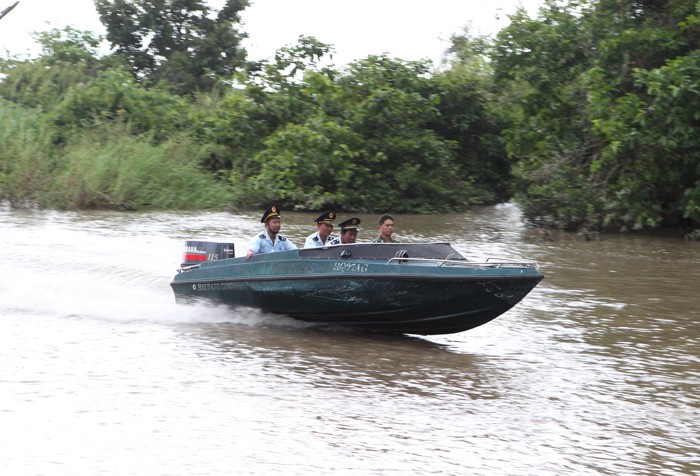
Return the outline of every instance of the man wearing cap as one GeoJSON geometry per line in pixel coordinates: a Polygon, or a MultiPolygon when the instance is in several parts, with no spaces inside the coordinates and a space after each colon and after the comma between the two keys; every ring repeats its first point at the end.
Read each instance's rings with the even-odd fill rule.
{"type": "Polygon", "coordinates": [[[318,231],[308,236],[305,241],[304,248],[321,247],[326,245],[328,241],[334,238],[331,234],[332,232],[336,215],[334,212],[324,212],[314,221],[316,222],[318,231]]]}
{"type": "Polygon", "coordinates": [[[346,244],[355,243],[357,235],[359,229],[358,226],[361,222],[360,218],[355,217],[344,221],[339,224],[341,231],[341,235],[329,241],[328,244],[331,245],[346,244]]]}
{"type": "Polygon", "coordinates": [[[249,249],[246,254],[246,259],[250,259],[253,255],[258,254],[298,249],[289,239],[279,233],[281,226],[281,218],[278,207],[272,206],[262,214],[261,223],[265,223],[265,231],[254,238],[249,249]]]}

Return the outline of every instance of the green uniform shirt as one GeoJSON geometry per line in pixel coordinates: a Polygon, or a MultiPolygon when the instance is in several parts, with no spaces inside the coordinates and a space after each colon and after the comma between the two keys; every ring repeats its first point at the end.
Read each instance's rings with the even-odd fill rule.
{"type": "MultiPolygon", "coordinates": [[[[372,243],[382,243],[383,241],[381,235],[372,241],[372,243]]],[[[392,234],[391,241],[393,243],[399,243],[399,241],[394,238],[392,234]]]]}

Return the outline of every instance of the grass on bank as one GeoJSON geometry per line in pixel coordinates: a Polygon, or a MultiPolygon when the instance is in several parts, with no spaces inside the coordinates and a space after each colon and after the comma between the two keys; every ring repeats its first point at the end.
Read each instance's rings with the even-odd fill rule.
{"type": "Polygon", "coordinates": [[[129,135],[124,125],[109,125],[71,135],[70,142],[63,143],[55,128],[42,122],[35,113],[2,101],[0,105],[0,143],[4,144],[0,152],[0,198],[15,206],[35,206],[60,209],[82,209],[97,208],[133,210],[138,209],[222,209],[232,204],[234,194],[228,182],[198,168],[200,148],[184,134],[161,144],[154,145],[149,137],[129,135]]]}

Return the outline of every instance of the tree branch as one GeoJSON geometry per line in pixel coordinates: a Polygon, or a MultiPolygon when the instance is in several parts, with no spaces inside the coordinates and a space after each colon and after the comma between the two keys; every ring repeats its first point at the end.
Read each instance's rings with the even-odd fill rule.
{"type": "Polygon", "coordinates": [[[14,4],[6,8],[0,12],[0,19],[1,19],[13,9],[16,7],[19,2],[20,1],[16,1],[14,4]]]}

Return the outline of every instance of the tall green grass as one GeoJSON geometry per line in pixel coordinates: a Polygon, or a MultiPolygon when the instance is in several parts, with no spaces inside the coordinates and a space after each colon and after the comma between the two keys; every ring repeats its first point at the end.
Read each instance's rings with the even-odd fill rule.
{"type": "Polygon", "coordinates": [[[198,167],[202,148],[184,133],[175,136],[165,143],[154,145],[149,136],[132,136],[124,124],[109,124],[71,134],[67,142],[56,146],[56,131],[32,111],[0,101],[0,198],[16,206],[34,206],[61,209],[103,208],[132,210],[155,209],[223,209],[232,205],[233,195],[230,185],[198,167]]]}
{"type": "Polygon", "coordinates": [[[38,202],[43,191],[51,187],[51,173],[55,166],[51,143],[51,135],[37,114],[30,110],[23,109],[0,99],[0,198],[16,206],[38,202]]]}

